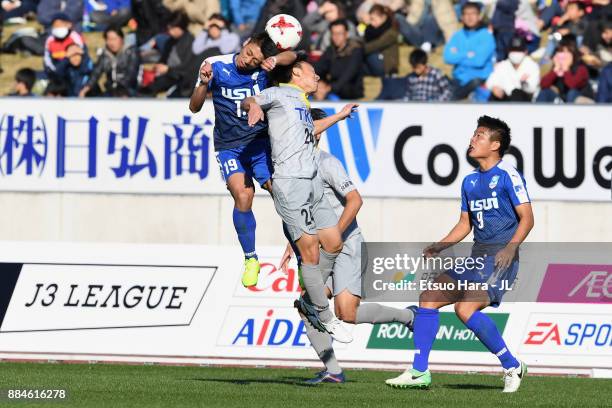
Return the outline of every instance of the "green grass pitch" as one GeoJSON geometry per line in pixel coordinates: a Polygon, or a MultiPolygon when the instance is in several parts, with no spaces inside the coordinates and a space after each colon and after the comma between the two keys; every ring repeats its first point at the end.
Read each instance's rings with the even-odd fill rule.
{"type": "Polygon", "coordinates": [[[19,388],[63,388],[69,391],[68,401],[59,402],[18,402],[0,401],[0,406],[31,407],[149,407],[221,407],[226,408],[245,407],[352,407],[496,407],[612,407],[612,381],[600,379],[528,376],[517,394],[501,394],[502,385],[501,376],[484,375],[434,374],[432,386],[429,390],[398,390],[385,386],[384,380],[399,373],[395,372],[350,370],[346,371],[348,382],[344,384],[324,384],[316,386],[306,386],[301,383],[316,370],[306,369],[233,368],[155,366],[100,364],[66,364],[0,363],[0,389],[19,388]]]}

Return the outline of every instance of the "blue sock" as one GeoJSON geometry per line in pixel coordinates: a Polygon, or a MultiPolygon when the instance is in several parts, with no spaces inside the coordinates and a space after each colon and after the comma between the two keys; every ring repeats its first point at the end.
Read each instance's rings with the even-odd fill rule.
{"type": "Polygon", "coordinates": [[[437,309],[433,309],[418,307],[414,322],[414,342],[416,351],[413,364],[413,368],[421,372],[428,370],[428,361],[430,352],[439,328],[439,313],[437,309]]]}
{"type": "Polygon", "coordinates": [[[251,210],[244,212],[237,210],[239,209],[234,208],[233,213],[233,223],[238,236],[238,238],[246,258],[257,258],[255,247],[255,239],[256,221],[253,213],[251,210]]]}
{"type": "Polygon", "coordinates": [[[505,343],[495,324],[490,318],[480,311],[475,311],[465,324],[469,329],[473,331],[478,338],[490,352],[496,355],[499,359],[503,368],[507,369],[519,366],[519,362],[510,352],[507,348],[505,343]]]}

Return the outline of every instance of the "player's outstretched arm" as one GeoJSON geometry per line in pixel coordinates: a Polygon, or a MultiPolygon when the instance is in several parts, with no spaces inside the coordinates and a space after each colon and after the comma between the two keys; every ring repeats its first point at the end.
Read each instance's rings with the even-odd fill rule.
{"type": "Polygon", "coordinates": [[[469,215],[467,211],[462,211],[458,222],[448,234],[438,242],[431,245],[424,249],[423,254],[427,257],[433,256],[457,243],[462,241],[471,231],[471,225],[469,215]]]}
{"type": "Polygon", "coordinates": [[[338,122],[347,118],[350,118],[352,113],[355,112],[359,105],[354,103],[350,103],[345,105],[342,110],[337,113],[318,120],[314,121],[314,132],[315,136],[319,135],[332,126],[338,122]]]}
{"type": "Polygon", "coordinates": [[[190,99],[189,108],[192,113],[196,113],[200,111],[205,101],[208,90],[208,85],[213,76],[212,69],[211,65],[204,61],[200,68],[198,84],[195,87],[190,99]]]}
{"type": "Polygon", "coordinates": [[[534,218],[531,203],[524,203],[514,207],[519,219],[519,224],[510,242],[506,246],[506,247],[497,253],[495,261],[497,267],[503,269],[507,268],[514,259],[519,246],[526,238],[534,225],[534,218]]]}
{"type": "Polygon", "coordinates": [[[337,225],[341,233],[344,233],[348,227],[353,221],[356,217],[363,203],[360,193],[356,190],[352,190],[345,197],[346,202],[344,208],[337,225]]]}

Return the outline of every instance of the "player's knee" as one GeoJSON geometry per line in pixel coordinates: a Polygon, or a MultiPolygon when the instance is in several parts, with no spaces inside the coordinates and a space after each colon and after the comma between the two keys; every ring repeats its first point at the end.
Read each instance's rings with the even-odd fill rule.
{"type": "Polygon", "coordinates": [[[250,209],[252,205],[253,197],[253,192],[248,189],[242,189],[233,193],[235,203],[237,208],[243,211],[250,209]]]}
{"type": "Polygon", "coordinates": [[[339,240],[326,243],[326,245],[322,247],[326,252],[334,254],[338,253],[342,250],[343,244],[341,239],[339,239],[339,240]]]}
{"type": "Polygon", "coordinates": [[[439,300],[434,292],[432,291],[427,290],[427,291],[422,292],[419,297],[419,306],[425,308],[437,308],[435,307],[439,300]]]}
{"type": "Polygon", "coordinates": [[[454,305],[454,309],[456,314],[462,322],[466,323],[474,312],[475,311],[472,305],[465,303],[459,302],[454,305]]]}
{"type": "Polygon", "coordinates": [[[335,311],[338,318],[344,322],[354,324],[356,320],[356,308],[346,304],[340,303],[336,305],[335,311]]]}

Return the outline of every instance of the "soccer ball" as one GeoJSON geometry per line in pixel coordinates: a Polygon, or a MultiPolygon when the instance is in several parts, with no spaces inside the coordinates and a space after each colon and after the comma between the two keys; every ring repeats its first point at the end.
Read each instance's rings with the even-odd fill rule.
{"type": "Polygon", "coordinates": [[[286,14],[279,14],[270,18],[266,24],[265,30],[269,36],[280,50],[287,50],[292,49],[297,46],[301,39],[302,35],[302,28],[300,22],[293,16],[286,14]]]}

